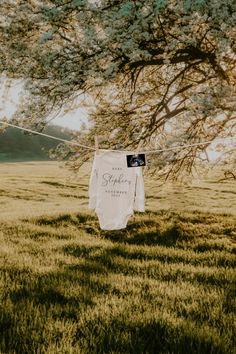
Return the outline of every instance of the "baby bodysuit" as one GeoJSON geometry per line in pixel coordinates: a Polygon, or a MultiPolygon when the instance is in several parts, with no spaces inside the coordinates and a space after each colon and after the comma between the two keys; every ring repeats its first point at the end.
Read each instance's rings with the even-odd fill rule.
{"type": "Polygon", "coordinates": [[[89,189],[89,208],[94,209],[98,216],[101,229],[106,230],[118,230],[126,227],[128,219],[132,215],[134,210],[144,212],[144,185],[141,167],[127,167],[126,152],[102,151],[97,151],[95,154],[90,178],[89,189]]]}

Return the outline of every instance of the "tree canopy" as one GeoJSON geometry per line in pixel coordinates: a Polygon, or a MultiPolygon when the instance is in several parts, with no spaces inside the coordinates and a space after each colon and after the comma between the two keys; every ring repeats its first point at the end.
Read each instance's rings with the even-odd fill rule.
{"type": "MultiPolygon", "coordinates": [[[[142,150],[197,143],[203,141],[212,141],[218,138],[236,138],[236,2],[232,0],[83,0],[2,0],[0,6],[0,71],[10,78],[24,80],[26,93],[17,113],[18,119],[25,124],[30,125],[46,122],[51,114],[65,108],[76,106],[80,94],[85,93],[92,103],[90,111],[90,130],[78,135],[79,140],[93,145],[94,134],[101,136],[103,147],[127,149],[135,148],[138,142],[142,142],[142,150]]],[[[176,175],[185,171],[191,172],[198,161],[207,158],[206,149],[209,145],[194,145],[194,146],[153,155],[153,160],[164,176],[176,175]]],[[[232,140],[221,144],[224,148],[226,162],[236,163],[236,142],[232,140]]],[[[88,158],[88,151],[81,151],[79,161],[77,157],[78,151],[74,151],[74,162],[77,166],[88,158]]]]}

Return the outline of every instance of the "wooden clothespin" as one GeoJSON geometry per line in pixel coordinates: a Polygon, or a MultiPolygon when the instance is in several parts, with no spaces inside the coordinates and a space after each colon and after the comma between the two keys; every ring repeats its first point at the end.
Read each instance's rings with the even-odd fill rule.
{"type": "Polygon", "coordinates": [[[136,149],[136,154],[138,154],[140,149],[142,145],[142,140],[140,140],[136,149]]]}
{"type": "Polygon", "coordinates": [[[97,153],[99,149],[98,137],[96,134],[94,140],[95,138],[95,147],[97,153]]]}

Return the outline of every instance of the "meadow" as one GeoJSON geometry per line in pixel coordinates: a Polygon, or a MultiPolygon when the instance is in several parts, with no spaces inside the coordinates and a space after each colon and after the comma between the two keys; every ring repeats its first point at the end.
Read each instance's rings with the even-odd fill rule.
{"type": "Polygon", "coordinates": [[[0,354],[44,354],[125,353],[189,354],[196,353],[235,354],[236,290],[235,275],[236,233],[236,180],[219,181],[219,177],[211,175],[207,179],[195,181],[191,184],[167,184],[163,186],[155,179],[145,178],[146,202],[146,212],[133,214],[126,229],[119,231],[100,231],[96,215],[88,210],[88,193],[89,165],[77,174],[73,174],[55,162],[0,163],[0,280],[0,354]]]}

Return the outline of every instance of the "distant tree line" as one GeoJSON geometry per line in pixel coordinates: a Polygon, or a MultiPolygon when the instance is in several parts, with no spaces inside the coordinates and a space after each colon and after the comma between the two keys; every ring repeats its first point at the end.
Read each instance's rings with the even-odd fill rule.
{"type": "MultiPolygon", "coordinates": [[[[46,137],[25,133],[14,128],[7,128],[0,136],[0,161],[14,161],[37,160],[48,160],[54,157],[50,156],[50,152],[54,151],[60,142],[51,139],[46,137]]],[[[62,128],[57,126],[49,126],[45,129],[44,133],[58,137],[64,139],[70,140],[72,137],[72,131],[68,130],[62,130],[62,128]]]]}

